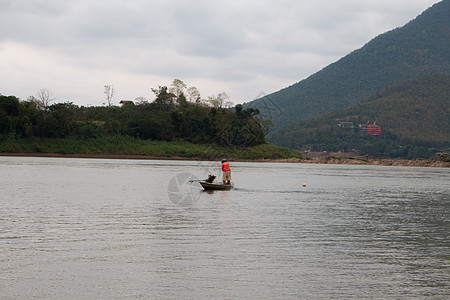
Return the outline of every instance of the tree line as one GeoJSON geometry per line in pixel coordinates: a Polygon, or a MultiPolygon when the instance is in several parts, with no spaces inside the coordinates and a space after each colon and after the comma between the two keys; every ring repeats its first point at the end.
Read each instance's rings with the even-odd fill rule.
{"type": "Polygon", "coordinates": [[[123,135],[146,140],[173,141],[208,144],[216,144],[231,147],[246,147],[265,143],[265,136],[271,123],[257,118],[259,110],[251,108],[245,109],[239,104],[234,107],[224,106],[223,98],[217,97],[208,101],[200,101],[199,97],[193,101],[186,98],[183,84],[179,89],[171,90],[164,86],[153,90],[156,98],[150,102],[143,100],[137,102],[127,101],[120,106],[111,105],[105,106],[79,106],[71,102],[67,102],[51,104],[34,97],[30,97],[23,101],[14,96],[8,96],[0,95],[0,140],[19,138],[59,138],[74,137],[82,139],[89,139],[109,135],[123,135]]]}

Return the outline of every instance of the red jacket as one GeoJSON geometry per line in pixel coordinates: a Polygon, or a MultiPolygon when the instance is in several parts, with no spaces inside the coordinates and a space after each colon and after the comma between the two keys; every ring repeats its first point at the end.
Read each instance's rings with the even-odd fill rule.
{"type": "Polygon", "coordinates": [[[221,166],[222,167],[222,171],[225,172],[229,172],[231,171],[230,166],[228,162],[223,162],[221,166]]]}

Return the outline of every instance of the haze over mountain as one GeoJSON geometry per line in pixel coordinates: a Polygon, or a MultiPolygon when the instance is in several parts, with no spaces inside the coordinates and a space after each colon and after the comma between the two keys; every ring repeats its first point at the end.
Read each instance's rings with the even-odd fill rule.
{"type": "Polygon", "coordinates": [[[258,108],[261,112],[261,117],[271,119],[276,125],[268,136],[269,141],[279,141],[275,137],[281,129],[300,121],[365,101],[383,89],[406,80],[434,74],[450,74],[450,0],[445,0],[434,5],[404,26],[390,31],[378,36],[359,49],[354,51],[336,62],[328,66],[304,80],[279,91],[245,104],[244,107],[258,108]]]}

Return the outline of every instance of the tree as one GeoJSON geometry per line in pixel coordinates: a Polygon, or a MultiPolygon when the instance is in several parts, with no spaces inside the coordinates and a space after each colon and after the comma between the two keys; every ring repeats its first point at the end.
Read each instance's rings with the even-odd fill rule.
{"type": "Polygon", "coordinates": [[[135,98],[135,102],[139,105],[141,105],[148,104],[148,100],[144,97],[140,96],[140,97],[135,98]]]}
{"type": "Polygon", "coordinates": [[[109,107],[111,106],[112,98],[113,98],[115,93],[115,89],[114,89],[113,85],[106,85],[104,86],[105,90],[104,93],[109,107]]]}
{"type": "Polygon", "coordinates": [[[174,79],[172,83],[170,89],[169,87],[169,92],[175,94],[178,98],[182,93],[183,95],[184,91],[187,87],[187,86],[182,80],[178,79],[174,79]]]}
{"type": "Polygon", "coordinates": [[[217,97],[217,101],[218,99],[220,103],[220,107],[230,107],[231,105],[230,100],[229,102],[230,97],[224,92],[220,93],[219,93],[217,97]]]}
{"type": "Polygon", "coordinates": [[[232,106],[233,102],[229,100],[231,98],[224,92],[220,93],[217,96],[213,95],[208,97],[208,101],[213,107],[218,108],[229,108],[232,106]]]}
{"type": "Polygon", "coordinates": [[[157,97],[161,96],[159,95],[167,94],[167,87],[165,86],[158,86],[158,88],[157,89],[153,88],[151,88],[151,90],[155,95],[157,97]]]}
{"type": "Polygon", "coordinates": [[[56,103],[49,107],[51,113],[56,119],[60,125],[64,132],[61,136],[70,135],[71,133],[75,122],[78,118],[79,107],[71,102],[67,102],[65,103],[56,103]]]}
{"type": "Polygon", "coordinates": [[[41,89],[37,94],[36,98],[32,97],[37,101],[38,107],[40,110],[47,108],[54,99],[55,98],[51,98],[52,94],[49,90],[45,89],[41,89]]]}
{"type": "Polygon", "coordinates": [[[208,96],[208,100],[207,101],[212,107],[217,108],[221,107],[221,103],[219,99],[214,95],[210,96],[208,96]]]}
{"type": "Polygon", "coordinates": [[[20,110],[20,106],[19,99],[13,96],[4,96],[0,95],[0,134],[7,133],[15,133],[17,120],[19,116],[20,110]]]}
{"type": "Polygon", "coordinates": [[[196,87],[189,87],[187,90],[187,97],[188,101],[196,103],[199,103],[201,101],[201,97],[200,93],[196,87]]]}

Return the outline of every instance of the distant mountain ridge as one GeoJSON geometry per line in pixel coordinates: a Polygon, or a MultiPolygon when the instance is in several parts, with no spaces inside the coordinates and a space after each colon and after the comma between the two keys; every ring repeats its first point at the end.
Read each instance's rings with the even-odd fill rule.
{"type": "Polygon", "coordinates": [[[427,158],[438,152],[450,151],[450,75],[433,75],[405,81],[385,89],[370,101],[363,102],[347,108],[324,114],[312,119],[304,120],[283,129],[273,137],[274,142],[297,150],[359,152],[366,155],[388,157],[427,158]],[[371,135],[364,131],[364,127],[368,124],[376,124],[381,131],[379,134],[371,135]]]}
{"type": "Polygon", "coordinates": [[[359,49],[354,51],[341,59],[298,83],[266,96],[244,104],[244,107],[251,107],[260,109],[262,117],[270,117],[276,126],[268,136],[269,141],[279,140],[274,138],[282,128],[303,120],[328,112],[347,107],[364,101],[384,88],[406,80],[434,74],[450,74],[450,0],[444,0],[434,5],[404,26],[378,36],[359,49]]]}

